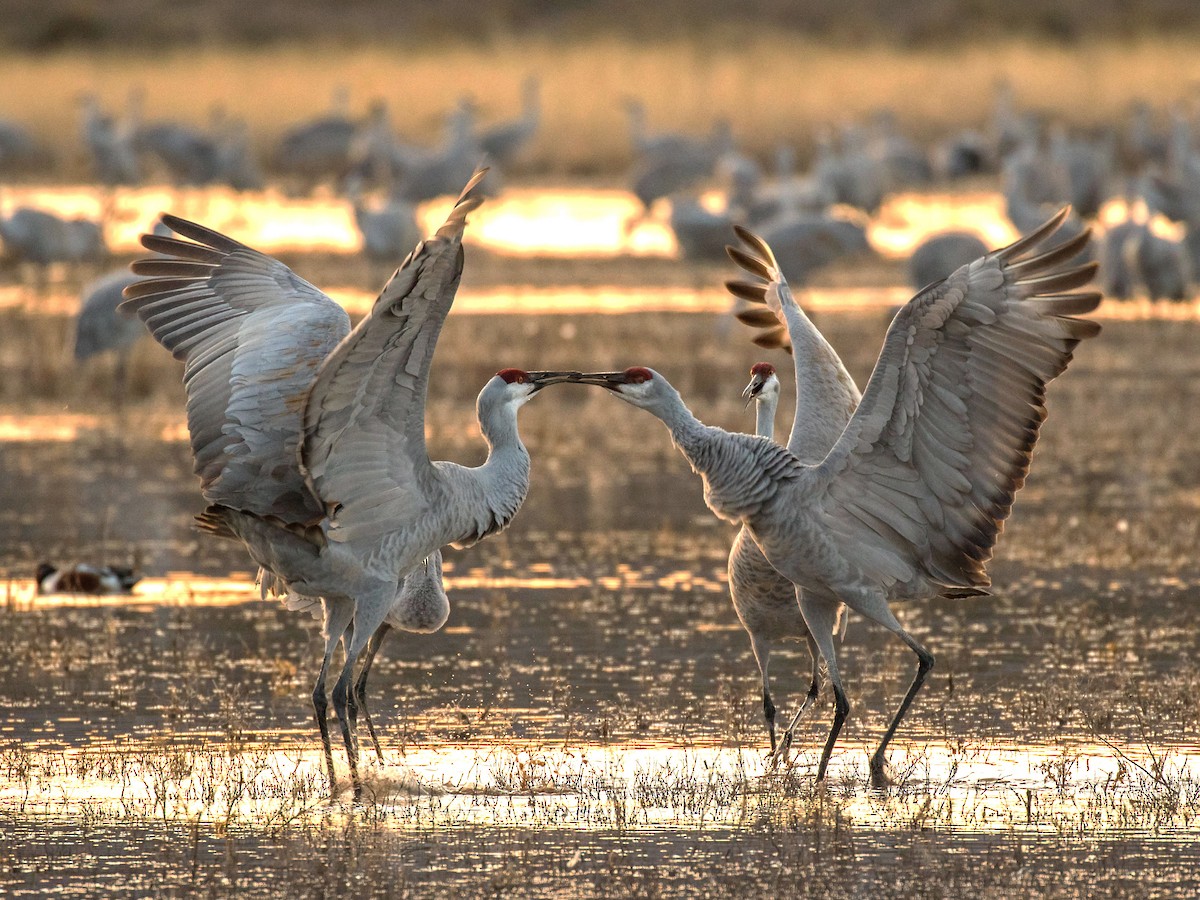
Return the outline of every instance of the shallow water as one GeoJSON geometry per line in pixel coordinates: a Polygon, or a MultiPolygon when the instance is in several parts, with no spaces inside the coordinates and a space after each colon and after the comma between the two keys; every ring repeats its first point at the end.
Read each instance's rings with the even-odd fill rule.
{"type": "MultiPolygon", "coordinates": [[[[939,662],[892,749],[894,789],[879,795],[866,789],[866,759],[912,674],[911,654],[879,630],[853,619],[840,653],[852,707],[823,795],[810,778],[831,711],[826,701],[803,720],[791,772],[767,772],[756,667],[728,600],[724,572],[731,532],[704,509],[698,484],[657,423],[574,385],[547,391],[522,412],[522,432],[534,458],[534,487],[508,532],[446,559],[452,618],[436,636],[393,635],[379,657],[370,692],[387,764],[370,763],[370,801],[357,811],[328,799],[308,697],[321,649],[318,623],[258,598],[244,551],[193,532],[189,518],[202,508],[188,453],[176,366],[156,347],[139,348],[142,390],[119,415],[61,359],[0,345],[0,368],[41,385],[0,408],[0,570],[7,574],[0,612],[0,825],[0,882],[6,894],[141,893],[360,893],[697,894],[758,896],[773,888],[831,896],[1002,894],[1017,887],[1064,896],[1185,894],[1196,884],[1200,805],[1200,663],[1194,619],[1200,591],[1200,432],[1194,307],[1105,306],[1105,331],[1050,389],[1050,413],[1031,475],[992,565],[994,598],[907,606],[898,613],[939,662]],[[39,559],[134,562],[148,575],[129,598],[34,597],[31,576],[39,559]]],[[[473,464],[483,457],[472,408],[477,387],[500,366],[600,368],[647,362],[669,374],[702,418],[733,429],[752,424],[738,397],[751,361],[765,356],[729,323],[727,297],[706,282],[640,289],[493,285],[465,291],[438,347],[428,432],[433,455],[473,464]]],[[[862,384],[902,287],[818,291],[819,323],[862,384]]],[[[807,687],[807,653],[789,646],[773,654],[772,679],[783,718],[807,687]]],[[[7,319],[13,335],[58,334],[63,311],[45,307],[7,319]]]]}

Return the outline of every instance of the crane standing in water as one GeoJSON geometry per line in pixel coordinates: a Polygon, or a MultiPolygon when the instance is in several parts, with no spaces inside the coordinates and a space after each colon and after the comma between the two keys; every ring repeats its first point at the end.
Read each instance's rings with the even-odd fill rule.
{"type": "Polygon", "coordinates": [[[430,364],[438,335],[453,301],[463,268],[462,236],[468,214],[483,201],[471,193],[487,170],[476,171],[438,232],[417,246],[383,289],[371,311],[353,330],[339,305],[277,261],[216,232],[168,215],[162,221],[189,241],[145,235],[142,245],[166,257],[134,262],[132,269],[148,279],[127,289],[125,308],[136,312],[160,343],[183,361],[192,449],[208,507],[197,519],[203,531],[241,541],[262,570],[264,587],[324,601],[326,647],[313,698],[332,790],[337,791],[326,713],[325,681],[335,646],[344,641],[345,662],[332,692],[356,797],[361,797],[353,678],[356,661],[395,605],[403,580],[447,544],[465,547],[503,529],[518,511],[529,487],[530,457],[517,432],[517,410],[543,387],[571,374],[504,369],[486,383],[478,398],[478,419],[490,452],[484,464],[474,468],[429,460],[425,442],[425,406],[430,364]]]}
{"type": "MultiPolygon", "coordinates": [[[[732,294],[755,305],[738,313],[738,318],[750,326],[765,329],[754,340],[761,346],[786,348],[793,357],[796,387],[795,415],[786,448],[806,465],[820,462],[836,442],[859,402],[860,392],[836,352],[797,303],[769,247],[740,226],[734,226],[743,246],[729,249],[731,257],[755,280],[726,282],[732,294]]],[[[730,592],[735,611],[750,637],[752,648],[761,674],[763,706],[773,757],[786,755],[801,714],[815,699],[819,689],[819,650],[797,606],[795,587],[768,562],[744,524],[733,543],[728,561],[730,592]],[[805,640],[812,658],[812,678],[808,694],[785,731],[782,745],[777,745],[775,722],[776,709],[770,691],[768,671],[772,642],[781,639],[805,640]]],[[[772,364],[758,363],[751,369],[751,380],[742,395],[756,403],[758,435],[773,440],[775,415],[781,386],[772,364]]]]}
{"type": "Polygon", "coordinates": [[[1047,251],[1043,248],[1067,218],[1066,208],[1033,233],[962,268],[916,295],[894,318],[863,398],[841,437],[819,465],[807,466],[788,450],[758,436],[731,433],[700,423],[662,375],[643,367],[577,376],[571,380],[602,386],[664,421],[681,452],[703,479],[706,504],[720,517],[745,526],[772,566],[796,586],[801,614],[823,657],[835,696],[835,716],[818,765],[817,780],[822,781],[849,706],[838,669],[833,633],[842,604],[895,633],[918,657],[917,673],[870,761],[872,783],[886,785],[886,748],[933,665],[934,657],[895,619],[890,602],[985,594],[990,583],[985,566],[1029,469],[1032,451],[1045,415],[1045,385],[1064,371],[1078,342],[1100,333],[1098,324],[1078,317],[1099,305],[1099,292],[1072,292],[1092,279],[1096,265],[1068,266],[1089,240],[1086,231],[1047,251]]]}

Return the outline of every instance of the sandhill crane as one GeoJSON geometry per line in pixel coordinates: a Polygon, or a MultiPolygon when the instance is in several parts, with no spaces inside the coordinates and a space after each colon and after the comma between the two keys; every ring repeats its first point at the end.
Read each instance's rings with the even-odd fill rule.
{"type": "Polygon", "coordinates": [[[647,153],[636,163],[632,176],[632,191],[643,206],[643,214],[647,214],[655,200],[692,188],[705,179],[713,175],[720,160],[734,149],[732,130],[727,121],[721,120],[716,123],[708,139],[683,144],[676,151],[647,153]]]}
{"type": "Polygon", "coordinates": [[[910,284],[917,290],[947,277],[961,266],[965,265],[987,253],[988,247],[978,236],[971,232],[954,230],[937,233],[930,236],[917,246],[910,257],[908,267],[910,284]]]}
{"type": "Polygon", "coordinates": [[[159,343],[183,360],[192,450],[208,508],[197,518],[202,531],[242,541],[271,586],[324,601],[326,645],[313,699],[332,791],[336,788],[327,720],[326,677],[335,646],[345,644],[345,663],[332,692],[356,797],[361,796],[352,684],[356,662],[395,602],[401,580],[446,544],[466,547],[508,526],[529,489],[530,457],[517,431],[517,410],[542,388],[571,374],[503,369],[486,383],[478,398],[478,420],[490,453],[476,469],[428,459],[425,441],[425,406],[430,360],[463,271],[462,237],[467,215],[483,201],[472,193],[486,169],[471,178],[442,227],[414,250],[384,288],[371,311],[352,331],[345,310],[282,264],[208,228],[167,215],[162,221],[187,240],[142,236],[143,246],[168,258],[136,261],[132,270],[151,278],[128,289],[125,308],[137,313],[159,343]]]}
{"type": "Polygon", "coordinates": [[[362,239],[364,254],[373,261],[393,261],[400,257],[420,240],[420,231],[416,219],[416,206],[393,192],[382,205],[375,207],[367,206],[362,195],[361,180],[357,175],[348,179],[347,194],[352,205],[356,227],[362,239]]]}
{"type": "Polygon", "coordinates": [[[352,149],[359,126],[348,114],[349,99],[348,91],[343,85],[334,90],[330,111],[316,118],[293,126],[282,135],[273,161],[281,172],[301,178],[310,186],[329,176],[342,177],[350,166],[352,149]]]}
{"type": "Polygon", "coordinates": [[[718,261],[726,258],[724,249],[733,220],[731,209],[716,213],[708,209],[692,196],[682,194],[671,197],[671,206],[668,224],[675,237],[682,259],[718,261]]]}
{"type": "Polygon", "coordinates": [[[1073,292],[1093,277],[1096,265],[1068,266],[1089,238],[1087,232],[1045,252],[1046,243],[1067,217],[1066,208],[1032,234],[978,260],[918,294],[895,316],[860,405],[836,444],[820,464],[807,467],[788,450],[758,436],[733,434],[701,424],[662,375],[646,367],[576,376],[570,380],[601,386],[663,420],[681,452],[703,479],[705,503],[721,518],[746,526],[772,566],[796,585],[801,614],[823,657],[835,696],[835,716],[815,774],[821,782],[849,707],[838,668],[833,633],[841,603],[897,635],[918,657],[917,673],[870,761],[871,780],[877,787],[886,784],[886,748],[933,665],[935,657],[900,625],[890,608],[890,602],[985,594],[990,581],[984,568],[1027,472],[1042,420],[1046,385],[1065,370],[1077,343],[1100,332],[1097,323],[1076,317],[1098,306],[1098,292],[1073,292]]]}
{"type": "Polygon", "coordinates": [[[540,81],[536,75],[530,75],[523,81],[521,93],[522,97],[522,114],[514,119],[494,125],[480,132],[478,138],[479,147],[490,161],[495,161],[500,167],[507,167],[517,160],[537,132],[540,121],[540,81]]]}
{"type": "Polygon", "coordinates": [[[176,186],[205,186],[217,180],[220,174],[220,146],[216,139],[197,127],[174,120],[159,120],[147,123],[143,122],[144,91],[139,88],[131,92],[128,115],[132,144],[135,151],[148,154],[159,162],[176,186]]]}
{"type": "MultiPolygon", "coordinates": [[[[116,310],[123,300],[123,292],[125,288],[144,279],[123,266],[102,276],[85,287],[82,293],[81,307],[76,319],[74,356],[77,363],[82,363],[96,355],[107,352],[115,352],[117,358],[114,382],[114,399],[119,403],[124,399],[127,383],[128,356],[133,345],[146,334],[146,329],[136,317],[119,315],[116,310]]],[[[154,224],[153,233],[163,237],[171,236],[171,230],[161,223],[154,224]]]]}
{"type": "Polygon", "coordinates": [[[871,251],[865,227],[857,222],[825,212],[785,215],[761,226],[762,233],[787,279],[796,284],[804,284],[814,271],[839,259],[871,251]]]}
{"type": "MultiPolygon", "coordinates": [[[[483,154],[474,133],[473,111],[469,100],[463,99],[447,116],[445,133],[442,145],[434,150],[409,152],[403,164],[403,172],[399,185],[393,190],[393,196],[415,204],[452,193],[470,174],[479,163],[483,154]]],[[[500,178],[496,170],[491,169],[480,190],[493,194],[497,191],[500,178]]]]}
{"type": "Polygon", "coordinates": [[[75,264],[103,260],[108,252],[101,225],[83,218],[65,219],[44,210],[22,207],[6,218],[0,218],[0,237],[8,254],[17,260],[33,264],[36,269],[38,288],[44,288],[49,266],[55,263],[75,264]]]}
{"type": "MultiPolygon", "coordinates": [[[[367,706],[366,691],[369,674],[375,658],[387,634],[393,629],[416,633],[434,633],[444,625],[449,615],[450,606],[443,582],[442,555],[440,550],[403,578],[392,606],[366,646],[358,678],[355,685],[355,696],[358,709],[362,714],[378,758],[382,763],[384,756],[367,706]]],[[[320,599],[287,592],[283,602],[288,609],[306,611],[319,620],[324,618],[324,609],[320,599]]],[[[264,580],[263,587],[264,600],[270,586],[264,580]]]]}
{"type": "Polygon", "coordinates": [[[107,187],[135,185],[140,181],[140,172],[133,140],[133,129],[129,122],[119,122],[101,109],[98,98],[88,94],[81,97],[81,125],[84,143],[91,157],[91,162],[97,178],[107,187]]]}
{"type": "Polygon", "coordinates": [[[841,150],[835,145],[830,134],[821,135],[818,145],[818,153],[813,175],[832,195],[835,201],[855,207],[873,216],[880,208],[888,188],[888,175],[883,165],[869,154],[864,133],[858,127],[848,126],[843,129],[841,150]]]}
{"type": "MultiPolygon", "coordinates": [[[[742,242],[742,248],[730,248],[731,256],[753,280],[727,282],[727,287],[737,298],[756,305],[737,314],[740,321],[762,330],[754,340],[761,346],[786,348],[793,356],[797,405],[786,449],[804,464],[815,464],[825,457],[847,424],[861,397],[857,387],[837,354],[795,300],[783,274],[767,246],[740,227],[735,229],[742,242]]],[[[769,688],[768,667],[772,641],[783,639],[804,640],[809,646],[814,673],[807,697],[787,727],[780,753],[785,755],[802,712],[815,700],[819,686],[819,651],[800,614],[795,587],[769,564],[744,525],[733,543],[728,562],[731,598],[738,616],[749,635],[762,680],[763,707],[773,755],[776,751],[775,708],[769,688]]],[[[757,404],[756,434],[773,440],[774,422],[780,387],[773,365],[759,362],[743,395],[757,404]]]]}

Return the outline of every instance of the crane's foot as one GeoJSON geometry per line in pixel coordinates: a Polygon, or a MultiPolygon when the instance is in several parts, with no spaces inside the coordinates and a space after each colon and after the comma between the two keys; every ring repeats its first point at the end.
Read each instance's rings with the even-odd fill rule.
{"type": "Polygon", "coordinates": [[[768,767],[771,771],[782,765],[787,765],[789,755],[793,739],[793,732],[790,730],[784,732],[783,736],[777,747],[772,750],[768,757],[768,767]]]}

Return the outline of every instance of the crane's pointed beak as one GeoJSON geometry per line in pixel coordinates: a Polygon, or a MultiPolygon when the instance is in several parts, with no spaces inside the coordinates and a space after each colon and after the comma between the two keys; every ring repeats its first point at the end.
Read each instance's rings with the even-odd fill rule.
{"type": "Polygon", "coordinates": [[[621,386],[628,383],[627,372],[610,372],[608,373],[588,373],[580,374],[571,380],[576,383],[600,386],[615,391],[621,386]]]}
{"type": "Polygon", "coordinates": [[[749,383],[743,391],[741,396],[746,400],[746,407],[749,407],[756,399],[763,389],[766,383],[766,379],[758,375],[753,375],[749,383]]]}
{"type": "Polygon", "coordinates": [[[530,384],[532,385],[535,393],[545,387],[554,384],[574,381],[583,375],[577,371],[535,371],[526,373],[530,384]]]}

